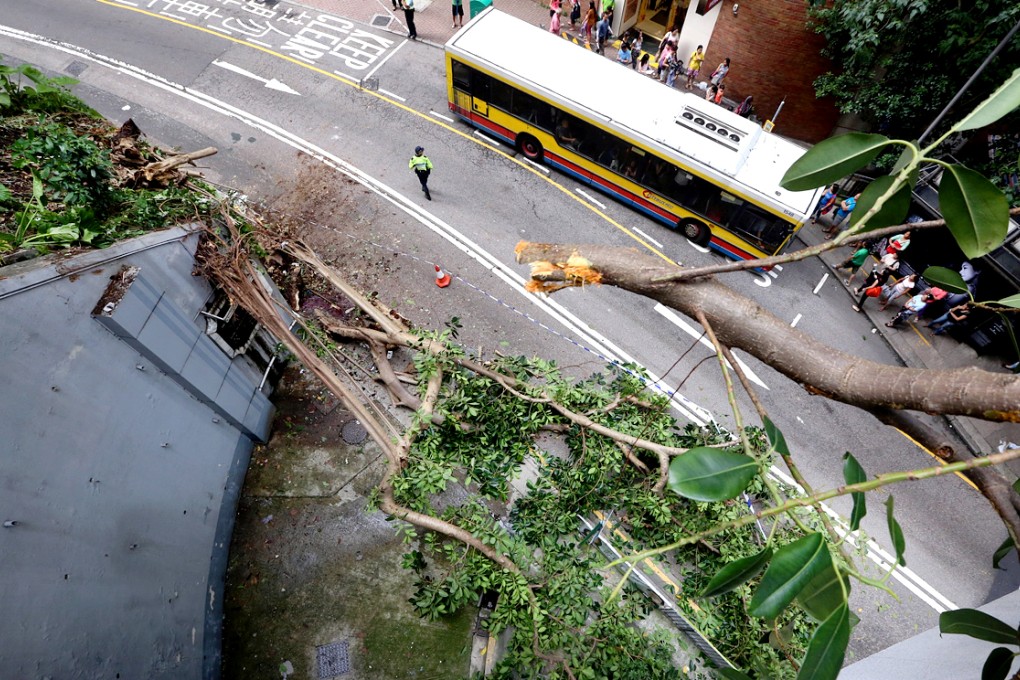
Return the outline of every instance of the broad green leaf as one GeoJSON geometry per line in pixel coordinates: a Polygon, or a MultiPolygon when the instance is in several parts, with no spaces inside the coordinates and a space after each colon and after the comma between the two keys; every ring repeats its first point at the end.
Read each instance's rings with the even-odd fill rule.
{"type": "MultiPolygon", "coordinates": [[[[917,171],[915,170],[904,184],[891,196],[887,199],[880,210],[868,219],[865,232],[875,229],[903,223],[910,207],[912,190],[917,181],[917,171]]],[[[863,191],[851,216],[850,223],[850,228],[855,228],[881,196],[895,183],[895,177],[888,175],[876,179],[863,191]]]]}
{"type": "Polygon", "coordinates": [[[993,569],[1000,569],[1001,561],[1011,553],[1015,551],[1016,548],[1011,537],[1007,536],[1005,540],[996,550],[993,555],[993,569]]]}
{"type": "Polygon", "coordinates": [[[941,613],[939,619],[940,634],[961,634],[992,643],[1015,645],[1020,644],[1020,638],[1016,629],[990,615],[975,609],[960,609],[941,613]]]}
{"type": "Polygon", "coordinates": [[[993,123],[1020,106],[1020,67],[1013,73],[1007,81],[959,122],[953,127],[960,131],[980,128],[993,123]]]}
{"type": "Polygon", "coordinates": [[[723,668],[715,671],[717,675],[727,680],[751,680],[750,676],[738,670],[730,668],[723,668]]]}
{"type": "Polygon", "coordinates": [[[1014,654],[1010,649],[1003,647],[999,647],[992,650],[984,664],[982,670],[981,680],[1005,680],[1009,674],[1014,658],[1014,654]]]}
{"type": "MultiPolygon", "coordinates": [[[[849,485],[861,483],[866,481],[866,475],[862,467],[856,459],[850,452],[846,452],[843,457],[844,459],[843,474],[845,482],[849,485]]],[[[861,521],[867,512],[865,494],[862,492],[851,493],[853,504],[850,522],[850,531],[856,531],[859,527],[861,521]]]]}
{"type": "Polygon", "coordinates": [[[727,452],[707,447],[697,447],[673,459],[669,468],[669,489],[681,496],[694,500],[708,502],[728,500],[739,495],[758,472],[758,463],[752,458],[743,454],[727,452]]]}
{"type": "Polygon", "coordinates": [[[814,577],[832,564],[832,559],[822,534],[815,532],[781,548],[777,551],[751,600],[748,611],[751,615],[767,619],[775,619],[814,577]]]}
{"type": "Polygon", "coordinates": [[[886,146],[890,141],[883,135],[859,133],[855,132],[837,136],[824,140],[810,149],[787,170],[781,182],[783,188],[793,191],[810,190],[836,181],[870,163],[886,146]]]}
{"type": "Polygon", "coordinates": [[[772,421],[766,416],[764,419],[764,428],[768,438],[774,449],[782,456],[789,456],[790,452],[784,436],[772,421]]]}
{"type": "Polygon", "coordinates": [[[939,189],[939,200],[946,223],[961,249],[970,258],[979,257],[988,253],[1002,243],[1006,235],[1009,221],[1007,200],[1002,192],[980,174],[961,165],[949,165],[944,170],[939,189]]]}
{"type": "Polygon", "coordinates": [[[898,522],[894,517],[893,513],[894,503],[894,499],[891,494],[887,499],[885,503],[887,510],[887,522],[890,535],[896,555],[896,564],[903,566],[907,565],[903,556],[905,549],[905,539],[901,528],[898,522]]]}
{"type": "Polygon", "coordinates": [[[849,641],[850,629],[848,605],[844,604],[830,615],[815,631],[808,646],[807,651],[796,680],[832,680],[838,677],[849,641]]]}
{"type": "Polygon", "coordinates": [[[772,550],[767,548],[754,555],[735,560],[722,567],[711,580],[702,593],[702,597],[712,597],[729,592],[757,575],[765,566],[772,557],[772,550]]]}
{"type": "Polygon", "coordinates": [[[837,609],[846,603],[850,588],[850,583],[844,574],[832,563],[830,568],[824,569],[807,584],[797,596],[796,601],[811,617],[820,622],[825,620],[837,609]]]}
{"type": "Polygon", "coordinates": [[[919,153],[916,140],[914,140],[907,146],[905,146],[898,159],[888,174],[895,175],[898,173],[912,161],[919,153]]]}
{"type": "Polygon", "coordinates": [[[1013,308],[1020,308],[1020,294],[1016,294],[995,302],[997,304],[1007,306],[1013,308]]]}
{"type": "Polygon", "coordinates": [[[922,275],[925,280],[934,285],[936,285],[952,293],[960,293],[969,294],[969,290],[961,275],[957,272],[947,268],[935,266],[932,266],[925,269],[922,275]]]}

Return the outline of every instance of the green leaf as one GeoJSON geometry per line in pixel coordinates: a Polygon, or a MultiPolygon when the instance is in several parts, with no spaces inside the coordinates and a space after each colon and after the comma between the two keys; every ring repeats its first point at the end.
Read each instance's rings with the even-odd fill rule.
{"type": "Polygon", "coordinates": [[[1000,245],[1006,236],[1009,220],[1007,199],[997,187],[978,173],[960,165],[949,165],[944,169],[939,190],[939,200],[946,223],[961,249],[970,258],[981,257],[1000,245]]]}
{"type": "Polygon", "coordinates": [[[960,609],[941,613],[939,619],[940,634],[961,634],[992,643],[1015,645],[1020,644],[1020,638],[1016,629],[990,615],[975,609],[960,609]]]}
{"type": "Polygon", "coordinates": [[[903,556],[905,549],[905,539],[901,527],[893,515],[894,499],[891,494],[887,499],[885,503],[887,510],[887,522],[890,535],[896,555],[896,562],[898,565],[905,566],[905,560],[903,556]]]}
{"type": "Polygon", "coordinates": [[[765,566],[771,558],[773,553],[771,549],[767,548],[756,554],[735,560],[722,567],[710,581],[701,595],[705,597],[712,597],[729,592],[757,575],[765,566]]]}
{"type": "Polygon", "coordinates": [[[807,651],[796,680],[832,680],[838,677],[849,641],[850,632],[849,613],[848,606],[844,604],[832,613],[815,631],[808,646],[807,651]]]}
{"type": "Polygon", "coordinates": [[[1012,308],[1016,308],[1020,309],[1020,294],[1016,294],[1018,295],[1013,295],[998,301],[996,301],[996,304],[1007,306],[1012,308]]]}
{"type": "Polygon", "coordinates": [[[789,168],[781,181],[781,187],[793,191],[810,190],[836,181],[870,163],[889,143],[889,139],[881,135],[854,132],[826,139],[810,149],[789,168]]]}
{"type": "Polygon", "coordinates": [[[1016,548],[1011,537],[1007,536],[1005,540],[996,550],[993,555],[993,569],[1001,569],[1000,564],[1003,559],[1016,550],[1016,548]]]}
{"type": "Polygon", "coordinates": [[[764,419],[764,428],[768,438],[774,449],[782,456],[789,456],[790,452],[784,436],[767,415],[764,419]]]}
{"type": "MultiPolygon", "coordinates": [[[[850,452],[846,452],[843,457],[844,459],[843,474],[845,482],[849,485],[861,483],[866,481],[866,475],[862,467],[856,459],[850,452]]],[[[853,504],[850,521],[850,531],[856,531],[859,527],[861,521],[867,512],[865,494],[862,492],[853,492],[851,495],[853,504]]]]}
{"type": "Polygon", "coordinates": [[[832,563],[831,568],[825,569],[808,582],[798,595],[796,601],[811,617],[820,622],[825,620],[839,607],[846,604],[850,589],[850,584],[845,575],[832,563]]]}
{"type": "MultiPolygon", "coordinates": [[[[912,195],[912,190],[917,181],[917,171],[915,170],[904,184],[891,196],[887,199],[880,210],[868,219],[865,231],[903,223],[909,209],[912,195]]],[[[870,183],[862,193],[853,212],[851,213],[850,228],[855,228],[881,196],[895,183],[895,178],[890,175],[880,177],[870,183]]]]}
{"type": "Polygon", "coordinates": [[[1004,647],[999,647],[992,650],[984,664],[982,670],[981,680],[1005,680],[1010,671],[1015,654],[1009,649],[1004,647]]]}
{"type": "Polygon", "coordinates": [[[905,146],[898,159],[890,171],[890,175],[895,175],[898,173],[912,161],[918,155],[919,151],[916,145],[916,140],[913,140],[910,145],[905,146]]]}
{"type": "Polygon", "coordinates": [[[980,128],[993,123],[1020,106],[1020,68],[1018,68],[1003,85],[953,127],[960,131],[980,128]]]}
{"type": "Polygon", "coordinates": [[[777,551],[751,600],[748,612],[754,616],[769,619],[775,619],[814,577],[833,562],[822,534],[815,532],[783,547],[777,551]]]}
{"type": "Polygon", "coordinates": [[[752,458],[743,454],[727,452],[707,447],[697,447],[675,458],[671,463],[669,469],[669,488],[678,495],[695,500],[708,502],[727,500],[738,496],[758,472],[758,463],[752,458]]]}
{"type": "Polygon", "coordinates": [[[952,293],[958,293],[969,294],[969,290],[961,275],[957,272],[944,267],[932,266],[925,269],[922,275],[925,280],[934,285],[936,285],[952,293]]]}

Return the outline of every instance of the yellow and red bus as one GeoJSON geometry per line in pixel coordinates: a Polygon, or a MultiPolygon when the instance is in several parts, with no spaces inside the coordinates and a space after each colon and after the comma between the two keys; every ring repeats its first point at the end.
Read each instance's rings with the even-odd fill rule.
{"type": "Polygon", "coordinates": [[[674,89],[490,6],[452,37],[445,49],[449,108],[454,114],[484,132],[511,145],[530,160],[545,163],[677,230],[698,246],[709,246],[735,259],[752,259],[781,252],[811,212],[817,191],[790,192],[778,186],[782,175],[806,149],[762,130],[761,126],[701,97],[674,89]]]}

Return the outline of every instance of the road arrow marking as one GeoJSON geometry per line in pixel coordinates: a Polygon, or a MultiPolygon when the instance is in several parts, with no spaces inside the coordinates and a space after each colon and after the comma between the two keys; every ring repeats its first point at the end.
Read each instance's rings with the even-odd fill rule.
{"type": "Polygon", "coordinates": [[[263,83],[265,87],[277,91],[301,96],[300,93],[280,81],[276,79],[266,79],[235,65],[228,62],[218,60],[214,60],[212,64],[246,77],[257,81],[263,83]]]}

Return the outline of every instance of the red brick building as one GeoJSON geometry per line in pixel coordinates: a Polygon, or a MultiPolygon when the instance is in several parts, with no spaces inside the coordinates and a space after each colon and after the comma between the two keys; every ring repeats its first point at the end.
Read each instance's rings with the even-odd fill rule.
{"type": "Polygon", "coordinates": [[[833,133],[839,115],[832,101],[815,99],[813,80],[831,68],[829,61],[820,55],[825,39],[807,28],[807,3],[803,0],[662,0],[624,0],[620,28],[639,27],[648,35],[660,37],[671,24],[680,27],[679,53],[687,59],[698,44],[704,45],[706,57],[702,71],[702,81],[728,56],[731,60],[731,70],[725,79],[727,99],[739,101],[752,94],[758,117],[763,121],[772,118],[781,102],[786,101],[776,121],[776,133],[807,142],[818,142],[833,133]]]}

